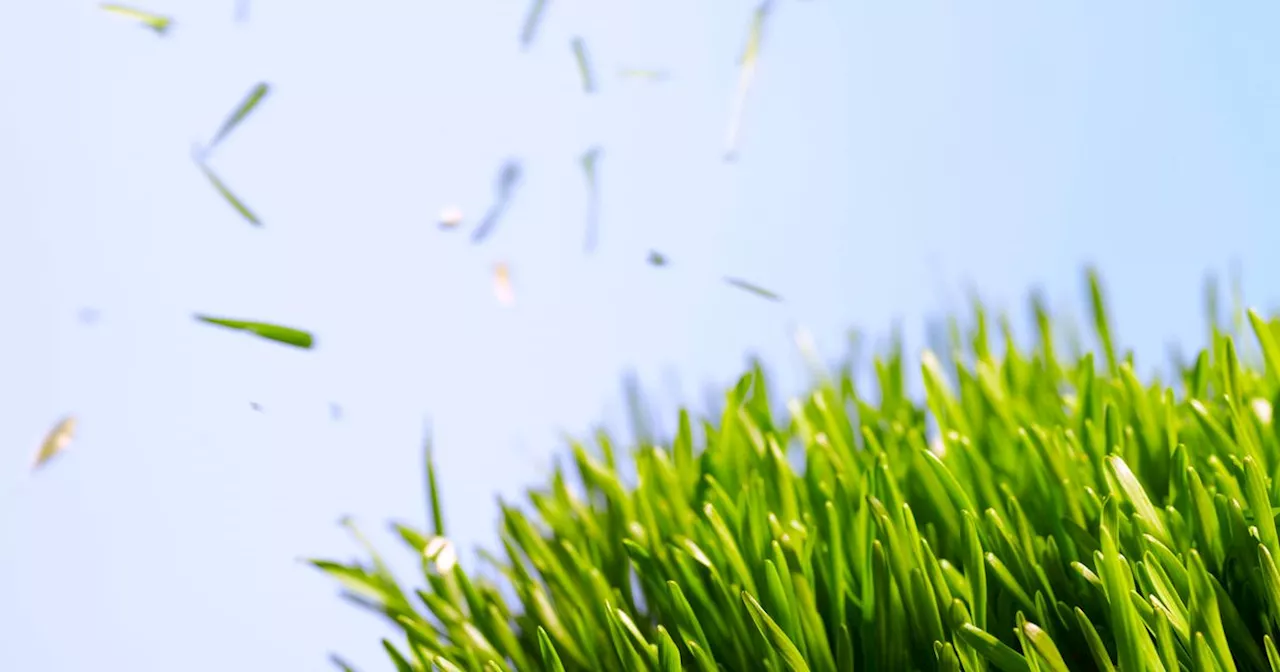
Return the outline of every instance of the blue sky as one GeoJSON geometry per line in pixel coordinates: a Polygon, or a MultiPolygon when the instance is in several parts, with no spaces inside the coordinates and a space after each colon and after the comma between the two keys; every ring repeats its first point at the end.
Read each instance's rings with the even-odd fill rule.
{"type": "Polygon", "coordinates": [[[93,3],[20,3],[0,26],[0,302],[6,313],[0,356],[0,668],[24,670],[325,669],[327,652],[337,649],[368,670],[389,669],[376,643],[384,627],[336,599],[333,584],[298,564],[297,557],[356,553],[336,520],[349,513],[387,547],[386,519],[423,520],[420,449],[426,417],[432,420],[450,523],[462,547],[491,542],[495,497],[542,478],[561,436],[623,419],[620,377],[633,368],[664,403],[693,400],[738,372],[748,351],[761,354],[788,390],[803,380],[791,328],[803,323],[832,357],[850,326],[881,336],[898,319],[916,336],[926,314],[961,306],[968,285],[1014,311],[1034,285],[1060,305],[1078,309],[1081,265],[1094,261],[1106,275],[1121,338],[1148,368],[1162,363],[1167,342],[1199,343],[1203,273],[1240,261],[1248,302],[1270,308],[1280,300],[1279,244],[1280,64],[1275,3],[859,3],[777,0],[735,165],[722,162],[723,138],[751,4],[744,0],[552,1],[533,49],[517,47],[525,2],[253,2],[249,23],[234,23],[234,2],[150,2],[177,22],[165,39],[98,11],[93,3]],[[275,87],[263,106],[219,149],[213,165],[266,224],[250,228],[217,196],[189,159],[191,144],[205,140],[254,83],[275,87]],[[488,205],[495,171],[508,156],[522,158],[526,176],[505,218],[485,246],[435,227],[436,211],[455,202],[474,220],[488,205]],[[195,324],[193,312],[278,321],[314,329],[318,348],[304,353],[195,324]],[[601,246],[590,258],[581,253],[586,201],[577,157],[600,144],[601,246]],[[77,443],[47,470],[32,477],[27,465],[49,426],[68,411],[81,417],[77,443]],[[601,85],[597,96],[581,95],[569,44],[584,37],[601,85]],[[518,304],[506,310],[493,299],[489,272],[497,261],[510,262],[518,304]],[[722,275],[746,277],[785,296],[775,305],[723,285],[722,275]],[[664,68],[673,76],[662,85],[617,79],[619,67],[664,68]],[[663,271],[645,265],[650,248],[671,257],[663,271]],[[87,306],[102,316],[88,327],[77,316],[87,306]]]}

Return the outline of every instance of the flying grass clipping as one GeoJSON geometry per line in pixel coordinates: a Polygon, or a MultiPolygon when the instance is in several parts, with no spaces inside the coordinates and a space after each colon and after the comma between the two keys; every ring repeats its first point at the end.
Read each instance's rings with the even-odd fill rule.
{"type": "Polygon", "coordinates": [[[37,470],[41,468],[64,451],[74,439],[78,420],[73,416],[67,416],[62,419],[50,430],[42,444],[33,462],[32,469],[37,470]]]}
{"type": "Polygon", "coordinates": [[[728,162],[736,160],[739,146],[742,118],[747,99],[756,76],[758,57],[763,39],[764,27],[772,9],[773,0],[763,0],[753,14],[745,47],[739,62],[739,78],[731,109],[726,136],[725,158],[728,162]]]}
{"type": "Polygon", "coordinates": [[[213,317],[197,314],[194,319],[205,323],[233,330],[249,333],[264,339],[301,349],[311,349],[314,345],[314,337],[310,332],[269,323],[213,317]]]}
{"type": "Polygon", "coordinates": [[[118,4],[100,4],[102,10],[122,18],[130,20],[152,31],[159,36],[164,36],[171,28],[174,21],[169,17],[118,4]]]}

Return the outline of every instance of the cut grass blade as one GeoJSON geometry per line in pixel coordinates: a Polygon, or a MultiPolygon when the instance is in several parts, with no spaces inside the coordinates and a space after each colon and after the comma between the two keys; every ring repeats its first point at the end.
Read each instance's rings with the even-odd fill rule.
{"type": "Polygon", "coordinates": [[[265,82],[260,82],[253,87],[241,103],[229,116],[219,128],[205,149],[206,153],[211,151],[235,130],[262,101],[270,91],[270,85],[265,82]]]}
{"type": "Polygon", "coordinates": [[[33,462],[32,469],[38,470],[64,451],[70,444],[74,438],[77,425],[76,417],[70,415],[59,420],[46,436],[33,462]]]}
{"type": "Polygon", "coordinates": [[[781,302],[782,298],[777,294],[769,290],[745,280],[734,277],[724,277],[725,282],[732,286],[772,302],[781,302]]]}
{"type": "Polygon", "coordinates": [[[117,4],[101,4],[100,8],[105,11],[127,19],[132,20],[162,36],[168,32],[173,23],[171,18],[157,14],[117,4]]]}
{"type": "Polygon", "coordinates": [[[587,94],[591,94],[595,92],[596,88],[595,81],[586,48],[585,40],[580,37],[574,37],[571,42],[571,46],[574,56],[583,92],[587,94]]]}
{"type": "Polygon", "coordinates": [[[739,78],[732,105],[726,136],[725,159],[731,161],[736,159],[739,145],[742,117],[746,102],[755,78],[759,53],[763,39],[764,27],[772,7],[773,0],[763,0],[753,13],[746,44],[739,63],[739,78]]]}
{"type": "Polygon", "coordinates": [[[492,232],[501,216],[505,211],[522,177],[522,168],[520,162],[514,159],[510,159],[505,162],[500,169],[494,185],[494,201],[489,210],[474,231],[472,237],[472,242],[478,244],[484,241],[492,232]]]}
{"type": "Polygon", "coordinates": [[[215,189],[246,221],[255,226],[262,226],[262,222],[224,183],[219,177],[208,165],[201,161],[197,161],[198,166],[215,189]]]}
{"type": "Polygon", "coordinates": [[[644,81],[654,83],[663,82],[670,79],[670,75],[666,70],[654,69],[632,68],[621,68],[618,72],[618,76],[623,79],[644,81]]]}
{"type": "Polygon", "coordinates": [[[206,323],[253,334],[261,338],[302,349],[311,349],[314,345],[313,335],[309,332],[293,328],[267,323],[214,317],[197,314],[194,319],[206,323]]]}
{"type": "Polygon", "coordinates": [[[600,147],[596,146],[587,150],[581,157],[580,162],[586,186],[588,205],[586,232],[584,248],[589,253],[595,250],[598,241],[599,213],[599,196],[597,178],[597,165],[601,152],[600,147]]]}
{"type": "Polygon", "coordinates": [[[520,39],[521,47],[526,50],[531,46],[535,38],[539,28],[549,0],[532,0],[526,15],[521,32],[520,39]]]}

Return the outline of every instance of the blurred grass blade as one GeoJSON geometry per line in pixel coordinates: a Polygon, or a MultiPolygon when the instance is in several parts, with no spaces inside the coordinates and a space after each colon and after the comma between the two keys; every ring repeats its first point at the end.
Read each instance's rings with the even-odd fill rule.
{"type": "Polygon", "coordinates": [[[745,280],[733,277],[726,277],[725,281],[730,285],[753,294],[770,301],[779,302],[782,300],[780,296],[769,290],[745,280]]]}
{"type": "Polygon", "coordinates": [[[314,339],[311,333],[297,329],[268,323],[214,317],[197,314],[195,318],[200,321],[230,329],[248,332],[265,339],[303,349],[311,349],[314,344],[314,339]]]}
{"type": "Polygon", "coordinates": [[[215,189],[245,220],[255,226],[262,226],[260,219],[232,192],[212,169],[202,161],[198,161],[197,164],[215,189]]]}
{"type": "Polygon", "coordinates": [[[102,4],[99,8],[110,13],[135,21],[159,35],[165,35],[172,25],[172,18],[117,4],[102,4]]]}
{"type": "Polygon", "coordinates": [[[586,185],[588,204],[585,244],[585,250],[589,253],[595,250],[598,241],[599,213],[599,196],[597,178],[597,164],[602,150],[597,146],[593,146],[582,155],[580,162],[583,172],[586,185]]]}
{"type": "Polygon", "coordinates": [[[670,77],[668,72],[664,70],[635,68],[623,68],[619,70],[619,78],[628,79],[641,80],[651,82],[660,82],[667,81],[670,77]]]}
{"type": "Polygon", "coordinates": [[[443,513],[440,496],[433,453],[433,441],[430,427],[428,425],[424,442],[425,470],[426,484],[432,535],[439,537],[446,536],[443,513]]]}
{"type": "Polygon", "coordinates": [[[355,667],[336,654],[331,654],[329,659],[332,665],[343,672],[356,672],[355,667]]]}
{"type": "Polygon", "coordinates": [[[241,103],[224,122],[205,149],[207,153],[222,142],[236,128],[241,124],[244,120],[261,102],[268,94],[271,86],[265,82],[260,82],[253,87],[241,103]]]}
{"type": "Polygon", "coordinates": [[[32,469],[38,470],[68,447],[75,435],[77,421],[74,416],[67,416],[57,422],[47,435],[34,459],[32,469]]]}
{"type": "Polygon", "coordinates": [[[520,40],[522,48],[526,49],[531,45],[535,38],[549,0],[532,0],[526,15],[521,32],[520,40]]]}
{"type": "Polygon", "coordinates": [[[773,0],[763,0],[754,11],[745,47],[739,62],[739,78],[732,105],[726,136],[725,160],[735,160],[738,152],[742,117],[748,95],[755,79],[757,67],[757,61],[762,43],[765,24],[771,10],[773,0]]]}
{"type": "Polygon", "coordinates": [[[660,267],[666,267],[669,263],[668,257],[662,253],[656,250],[651,250],[647,257],[647,261],[651,266],[660,267]]]}
{"type": "Polygon", "coordinates": [[[571,46],[574,56],[583,92],[587,94],[595,93],[596,87],[593,72],[589,60],[584,39],[580,37],[574,37],[571,42],[571,46]]]}
{"type": "Polygon", "coordinates": [[[519,161],[510,158],[502,166],[495,181],[494,190],[494,201],[489,210],[472,234],[472,242],[477,244],[482,242],[491,234],[497,223],[508,206],[516,188],[521,180],[523,170],[519,161]]]}

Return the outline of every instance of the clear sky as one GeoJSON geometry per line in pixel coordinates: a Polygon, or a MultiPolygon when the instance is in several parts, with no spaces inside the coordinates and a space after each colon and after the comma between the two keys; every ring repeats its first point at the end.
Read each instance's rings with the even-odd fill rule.
{"type": "Polygon", "coordinates": [[[388,550],[387,518],[423,523],[420,445],[427,416],[433,422],[449,522],[463,547],[493,542],[494,497],[542,479],[564,433],[623,418],[619,381],[633,367],[664,402],[700,400],[705,386],[724,383],[756,351],[792,390],[802,378],[790,328],[806,324],[826,355],[837,356],[847,327],[883,336],[896,318],[916,335],[926,313],[961,305],[969,283],[999,306],[1019,310],[1033,285],[1076,310],[1082,264],[1095,261],[1108,279],[1120,337],[1148,370],[1163,361],[1167,342],[1199,343],[1201,277],[1239,259],[1249,302],[1269,307],[1280,299],[1280,191],[1274,187],[1280,160],[1280,5],[1270,2],[1024,3],[777,1],[745,118],[740,162],[720,160],[737,65],[752,7],[748,0],[655,0],[621,3],[552,0],[533,49],[518,49],[524,0],[253,2],[248,23],[234,23],[234,2],[149,1],[148,8],[175,15],[175,29],[162,39],[83,2],[15,2],[0,25],[0,501],[0,670],[321,670],[334,649],[368,670],[391,669],[377,645],[383,624],[337,600],[334,584],[297,563],[299,556],[353,556],[357,549],[335,522],[350,513],[388,550]],[[255,82],[275,87],[258,111],[220,148],[212,164],[266,224],[254,230],[211,189],[189,157],[255,82]],[[526,177],[494,235],[482,246],[435,226],[436,211],[456,202],[473,221],[488,206],[495,174],[507,156],[522,159],[526,177]],[[194,323],[192,312],[274,321],[314,329],[318,347],[305,353],[194,323]],[[586,200],[577,157],[600,144],[601,240],[593,257],[582,254],[586,200]],[[80,416],[79,438],[66,454],[34,477],[27,468],[46,430],[66,412],[80,416]],[[596,96],[581,95],[569,42],[584,37],[601,87],[596,96]],[[506,310],[492,297],[491,266],[510,262],[518,305],[506,310]],[[747,277],[788,299],[775,305],[723,285],[722,275],[747,277]],[[669,69],[666,83],[619,80],[620,67],[669,69]],[[665,270],[644,263],[651,248],[672,259],[665,270]],[[84,307],[101,314],[92,326],[78,320],[84,307]]]}

